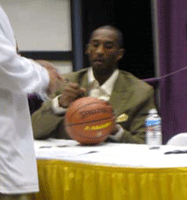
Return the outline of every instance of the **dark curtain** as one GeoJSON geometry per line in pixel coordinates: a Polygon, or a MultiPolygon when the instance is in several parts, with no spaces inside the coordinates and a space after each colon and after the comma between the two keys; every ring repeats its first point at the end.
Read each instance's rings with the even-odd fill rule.
{"type": "Polygon", "coordinates": [[[160,110],[162,119],[163,139],[164,144],[175,134],[183,132],[187,132],[187,70],[182,70],[187,64],[187,33],[186,29],[187,21],[187,0],[155,0],[157,9],[158,34],[159,48],[159,65],[160,77],[173,72],[178,71],[174,74],[165,78],[162,78],[160,84],[160,99],[161,97],[160,110]]]}
{"type": "MultiPolygon", "coordinates": [[[[152,27],[151,18],[152,20],[151,11],[151,0],[136,0],[126,1],[122,2],[121,0],[96,0],[92,1],[86,0],[82,0],[82,9],[83,31],[83,43],[84,49],[88,42],[90,35],[92,31],[100,26],[105,25],[111,25],[115,26],[122,31],[124,38],[124,47],[126,51],[124,58],[120,61],[119,65],[119,69],[128,71],[132,73],[136,76],[141,79],[154,77],[154,65],[152,31],[152,27]]],[[[88,67],[89,63],[87,55],[84,55],[84,67],[88,67]]]]}

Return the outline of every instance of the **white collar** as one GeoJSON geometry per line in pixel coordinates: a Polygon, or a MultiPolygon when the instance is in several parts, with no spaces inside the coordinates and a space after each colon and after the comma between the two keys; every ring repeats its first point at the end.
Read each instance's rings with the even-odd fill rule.
{"type": "MultiPolygon", "coordinates": [[[[118,78],[119,70],[117,69],[115,69],[111,76],[99,87],[103,89],[101,90],[103,90],[109,95],[111,95],[113,88],[117,78],[118,78]]],[[[91,84],[95,81],[99,82],[95,79],[95,77],[94,76],[92,67],[90,67],[88,71],[88,83],[91,84]]]]}

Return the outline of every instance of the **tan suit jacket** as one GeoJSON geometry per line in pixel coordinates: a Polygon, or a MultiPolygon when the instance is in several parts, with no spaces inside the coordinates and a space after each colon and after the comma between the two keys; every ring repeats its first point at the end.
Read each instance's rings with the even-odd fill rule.
{"type": "MultiPolygon", "coordinates": [[[[154,99],[154,91],[152,87],[143,81],[137,78],[131,74],[127,72],[119,70],[119,75],[114,86],[109,102],[113,105],[116,117],[116,122],[120,124],[124,128],[123,136],[120,141],[126,143],[145,143],[145,119],[148,112],[151,108],[155,108],[154,99]]],[[[51,108],[51,101],[47,101],[49,102],[44,103],[40,109],[35,112],[32,116],[32,122],[34,133],[35,139],[39,139],[51,137],[58,138],[69,138],[64,127],[64,115],[60,116],[54,114],[51,108]]],[[[64,77],[69,79],[70,81],[79,83],[83,87],[89,90],[88,79],[87,73],[88,69],[84,69],[79,71],[64,75],[64,77]]],[[[60,94],[63,89],[63,86],[62,89],[58,91],[56,95],[60,94]]],[[[85,95],[88,96],[88,93],[85,95]]]]}

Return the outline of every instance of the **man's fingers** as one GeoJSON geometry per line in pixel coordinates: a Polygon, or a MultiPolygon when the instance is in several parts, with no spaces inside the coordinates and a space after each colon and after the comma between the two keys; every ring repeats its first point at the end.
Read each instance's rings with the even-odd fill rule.
{"type": "Polygon", "coordinates": [[[81,87],[80,90],[83,94],[84,93],[87,91],[85,88],[81,87]]]}
{"type": "Polygon", "coordinates": [[[80,87],[78,83],[70,82],[68,84],[69,87],[75,90],[78,90],[80,87]]]}
{"type": "Polygon", "coordinates": [[[65,79],[64,78],[61,74],[57,72],[57,79],[64,82],[65,84],[65,79]]]}
{"type": "Polygon", "coordinates": [[[53,64],[47,61],[43,60],[36,60],[36,62],[37,62],[48,70],[49,74],[50,72],[54,78],[57,77],[55,78],[61,81],[65,82],[65,81],[63,77],[57,70],[53,65],[53,64]]]}

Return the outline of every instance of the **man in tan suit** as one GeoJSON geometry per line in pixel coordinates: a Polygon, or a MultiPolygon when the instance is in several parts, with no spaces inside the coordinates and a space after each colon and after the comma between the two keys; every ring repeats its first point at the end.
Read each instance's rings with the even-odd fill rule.
{"type": "Polygon", "coordinates": [[[91,67],[79,71],[63,75],[68,80],[65,86],[58,91],[55,95],[55,98],[43,104],[41,108],[32,115],[32,121],[34,133],[34,137],[37,139],[52,137],[57,138],[69,138],[64,127],[64,118],[66,110],[74,100],[82,96],[92,96],[100,98],[110,102],[114,109],[116,117],[116,127],[107,139],[108,141],[130,143],[145,143],[145,119],[147,114],[151,108],[155,108],[154,99],[154,93],[153,88],[146,83],[127,72],[117,69],[118,61],[123,57],[124,51],[122,47],[123,43],[122,33],[114,27],[110,26],[104,26],[95,30],[92,34],[86,52],[89,57],[91,67]]]}

